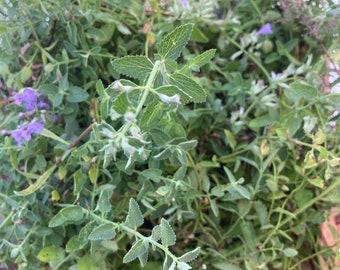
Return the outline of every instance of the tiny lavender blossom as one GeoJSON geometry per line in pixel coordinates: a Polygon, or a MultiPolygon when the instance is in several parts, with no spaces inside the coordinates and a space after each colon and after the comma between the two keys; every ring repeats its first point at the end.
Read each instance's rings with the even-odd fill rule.
{"type": "Polygon", "coordinates": [[[28,88],[24,88],[22,94],[15,94],[14,97],[14,103],[19,106],[19,105],[23,105],[24,108],[28,111],[34,111],[35,106],[37,103],[37,95],[32,89],[28,88]]]}
{"type": "Polygon", "coordinates": [[[274,32],[272,28],[272,25],[270,23],[266,23],[265,25],[261,27],[261,29],[256,33],[259,35],[273,34],[274,32]]]}
{"type": "Polygon", "coordinates": [[[11,135],[15,141],[16,141],[18,146],[21,146],[23,138],[24,139],[27,141],[30,141],[32,137],[30,136],[34,133],[35,134],[39,134],[43,131],[44,125],[43,127],[43,123],[37,121],[33,121],[33,122],[27,124],[19,127],[18,129],[11,131],[7,131],[6,133],[11,135]]]}
{"type": "Polygon", "coordinates": [[[187,3],[188,5],[187,0],[180,0],[181,3],[183,7],[187,7],[187,3]]]}

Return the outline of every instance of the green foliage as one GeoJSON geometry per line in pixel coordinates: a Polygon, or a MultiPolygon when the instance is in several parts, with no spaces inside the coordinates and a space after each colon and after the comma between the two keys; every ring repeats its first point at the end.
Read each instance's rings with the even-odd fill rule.
{"type": "Polygon", "coordinates": [[[318,225],[324,222],[331,207],[339,204],[339,113],[340,95],[336,89],[339,80],[325,84],[330,65],[339,63],[338,9],[332,1],[303,2],[298,5],[295,1],[212,0],[164,1],[0,1],[0,209],[0,265],[8,268],[29,269],[49,268],[54,269],[180,269],[302,269],[306,261],[320,269],[320,257],[333,261],[331,247],[320,246],[318,225]],[[35,133],[22,128],[38,121],[44,124],[43,130],[35,133]],[[257,31],[268,22],[274,33],[262,34],[257,31]],[[36,94],[19,101],[24,89],[36,94]],[[32,111],[26,107],[33,101],[32,111]],[[21,145],[14,137],[21,137],[21,145]]]}

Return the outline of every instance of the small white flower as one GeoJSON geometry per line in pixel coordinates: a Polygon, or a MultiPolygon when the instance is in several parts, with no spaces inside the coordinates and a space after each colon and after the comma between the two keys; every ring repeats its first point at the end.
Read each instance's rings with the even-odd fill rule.
{"type": "Polygon", "coordinates": [[[124,114],[124,118],[125,122],[134,122],[135,120],[135,114],[133,112],[129,111],[124,114]]]}
{"type": "Polygon", "coordinates": [[[116,82],[115,80],[111,86],[111,88],[117,90],[125,92],[131,92],[134,88],[135,87],[125,85],[127,86],[125,86],[119,81],[121,80],[116,80],[116,82]]]}
{"type": "Polygon", "coordinates": [[[169,96],[163,94],[159,94],[159,97],[162,102],[169,104],[181,104],[180,100],[180,96],[177,94],[174,95],[169,97],[169,96]]]}

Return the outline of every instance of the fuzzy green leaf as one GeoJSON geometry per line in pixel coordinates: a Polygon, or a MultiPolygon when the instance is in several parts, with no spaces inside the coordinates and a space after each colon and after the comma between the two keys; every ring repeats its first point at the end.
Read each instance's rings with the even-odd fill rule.
{"type": "Polygon", "coordinates": [[[254,206],[253,206],[257,214],[258,220],[259,220],[261,225],[263,226],[267,224],[268,223],[267,218],[268,214],[266,206],[260,201],[256,201],[255,203],[254,201],[254,206]]]}
{"type": "Polygon", "coordinates": [[[292,248],[286,248],[283,250],[284,256],[289,257],[296,257],[294,256],[298,255],[298,251],[292,248]]]}
{"type": "Polygon", "coordinates": [[[148,168],[150,169],[147,169],[141,172],[142,175],[147,179],[149,179],[157,183],[159,182],[162,174],[162,170],[153,168],[148,168]]]}
{"type": "Polygon", "coordinates": [[[165,259],[163,263],[163,270],[174,270],[176,266],[176,261],[171,258],[170,256],[166,255],[165,259]]]}
{"type": "Polygon", "coordinates": [[[33,193],[43,186],[48,179],[54,171],[56,169],[57,165],[55,164],[52,166],[46,171],[37,179],[35,183],[31,184],[30,186],[23,190],[19,191],[14,191],[14,194],[20,196],[25,196],[29,195],[33,193]]]}
{"type": "Polygon", "coordinates": [[[256,241],[256,236],[255,231],[253,225],[249,222],[245,222],[241,224],[241,228],[243,236],[245,242],[247,247],[252,251],[255,251],[256,241]]]}
{"type": "Polygon", "coordinates": [[[95,228],[91,233],[88,238],[90,240],[98,240],[111,239],[115,237],[116,235],[116,233],[112,224],[108,223],[104,224],[103,224],[95,228]]]}
{"type": "Polygon", "coordinates": [[[293,100],[294,102],[298,102],[303,98],[309,100],[313,100],[317,97],[318,93],[318,90],[314,87],[308,84],[304,83],[296,82],[294,82],[290,84],[288,89],[285,90],[285,93],[289,99],[293,100]]]}
{"type": "Polygon", "coordinates": [[[157,101],[154,101],[147,106],[143,112],[143,113],[140,120],[140,128],[142,129],[146,129],[158,123],[158,119],[161,117],[163,112],[162,111],[163,104],[157,101]]]}
{"type": "Polygon", "coordinates": [[[54,262],[61,261],[64,257],[64,252],[62,248],[61,247],[53,246],[47,246],[49,247],[45,247],[41,250],[40,251],[37,256],[38,259],[43,262],[54,262]]]}
{"type": "Polygon", "coordinates": [[[193,29],[193,24],[187,24],[177,27],[171,32],[159,43],[158,48],[158,52],[162,57],[163,59],[170,60],[176,60],[179,56],[189,40],[193,29]]]}
{"type": "Polygon", "coordinates": [[[79,103],[86,100],[89,96],[89,94],[81,88],[77,86],[71,86],[69,90],[69,94],[68,98],[67,98],[69,102],[78,103],[79,103]]]}
{"type": "Polygon", "coordinates": [[[163,245],[167,247],[175,244],[176,242],[176,236],[172,228],[169,223],[166,219],[162,218],[160,226],[161,226],[161,241],[163,245]]]}
{"type": "Polygon", "coordinates": [[[49,223],[49,227],[56,227],[62,225],[66,223],[75,223],[81,220],[84,216],[82,210],[80,206],[69,206],[71,207],[64,208],[61,210],[51,219],[49,223]]]}
{"type": "MultiPolygon", "coordinates": [[[[148,260],[148,253],[147,251],[145,252],[138,256],[139,261],[142,267],[144,267],[146,264],[148,260]]],[[[147,250],[147,248],[145,249],[147,250]]]]}
{"type": "Polygon", "coordinates": [[[103,97],[107,96],[107,95],[104,89],[104,86],[101,80],[98,80],[96,83],[96,89],[98,93],[101,97],[103,97]]]}
{"type": "Polygon", "coordinates": [[[126,218],[126,225],[130,227],[131,228],[135,229],[140,226],[144,223],[144,219],[139,207],[139,206],[136,201],[132,198],[131,198],[129,202],[129,207],[128,214],[126,218]]]}
{"type": "Polygon", "coordinates": [[[73,235],[70,240],[67,242],[66,247],[66,252],[70,253],[75,251],[80,250],[86,245],[88,240],[83,238],[81,238],[77,235],[73,235]]]}
{"type": "Polygon", "coordinates": [[[110,211],[112,207],[111,208],[111,204],[110,200],[112,195],[112,189],[103,189],[100,194],[100,196],[98,202],[97,207],[102,213],[106,213],[110,211]]]}
{"type": "Polygon", "coordinates": [[[190,101],[192,97],[189,95],[184,91],[178,87],[174,85],[164,85],[154,90],[157,92],[157,93],[166,95],[166,96],[170,97],[176,94],[178,94],[180,97],[180,102],[182,103],[186,103],[190,101]]]}
{"type": "Polygon", "coordinates": [[[137,79],[141,80],[145,80],[146,78],[153,68],[153,64],[150,59],[144,56],[128,56],[120,58],[119,58],[113,61],[112,64],[114,68],[118,73],[137,79]]]}
{"type": "Polygon", "coordinates": [[[126,93],[122,93],[117,97],[113,103],[113,109],[119,114],[124,115],[128,108],[128,101],[126,93]]]}
{"type": "Polygon", "coordinates": [[[198,255],[200,251],[200,247],[197,247],[197,248],[191,251],[186,253],[180,257],[179,256],[179,261],[184,262],[190,262],[197,258],[198,255]]]}
{"type": "Polygon", "coordinates": [[[206,99],[206,94],[204,90],[199,84],[189,77],[179,73],[175,73],[177,74],[172,74],[169,79],[170,83],[175,85],[180,89],[181,89],[184,94],[180,94],[181,100],[182,103],[195,102],[204,102],[206,99]]]}
{"type": "Polygon", "coordinates": [[[144,255],[144,253],[147,253],[147,247],[148,243],[145,244],[143,240],[141,238],[134,243],[128,252],[124,257],[123,259],[123,263],[128,263],[136,259],[136,258],[144,255]]]}
{"type": "Polygon", "coordinates": [[[177,265],[178,270],[187,270],[192,269],[188,264],[183,262],[179,262],[177,265]]]}
{"type": "Polygon", "coordinates": [[[50,221],[48,226],[51,227],[56,227],[61,225],[67,222],[67,219],[59,213],[53,217],[52,218],[50,221]]]}
{"type": "Polygon", "coordinates": [[[162,146],[163,146],[170,141],[171,138],[168,133],[167,133],[162,130],[157,128],[153,128],[150,132],[150,136],[151,135],[153,140],[157,145],[162,146]]]}
{"type": "Polygon", "coordinates": [[[217,49],[211,49],[207,51],[206,51],[201,54],[197,56],[191,60],[189,65],[190,69],[191,69],[198,72],[200,68],[201,67],[208,63],[214,57],[216,50],[217,49]]]}
{"type": "Polygon", "coordinates": [[[69,221],[80,221],[84,216],[83,211],[82,213],[82,208],[79,206],[72,206],[65,208],[61,209],[59,213],[57,213],[61,215],[69,221]]]}
{"type": "MultiPolygon", "coordinates": [[[[159,225],[157,225],[152,229],[152,233],[150,237],[152,240],[156,242],[160,239],[161,239],[161,226],[159,225]]],[[[152,249],[155,250],[156,250],[156,246],[154,245],[152,245],[152,249]]]]}

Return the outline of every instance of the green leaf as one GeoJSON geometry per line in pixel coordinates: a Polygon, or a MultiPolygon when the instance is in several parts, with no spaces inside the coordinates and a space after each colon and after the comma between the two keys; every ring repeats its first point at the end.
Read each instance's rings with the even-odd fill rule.
{"type": "Polygon", "coordinates": [[[251,196],[247,189],[242,186],[238,185],[233,185],[235,186],[228,186],[226,190],[230,193],[233,194],[233,193],[237,193],[243,197],[244,198],[248,200],[250,200],[251,196]]]}
{"type": "Polygon", "coordinates": [[[112,195],[112,189],[103,189],[100,194],[100,196],[97,205],[96,209],[97,209],[104,214],[104,213],[108,213],[111,209],[111,202],[110,202],[112,195]]]}
{"type": "Polygon", "coordinates": [[[113,104],[113,108],[117,113],[122,115],[125,114],[128,108],[128,101],[126,93],[122,93],[116,98],[113,104]]]}
{"type": "Polygon", "coordinates": [[[243,222],[241,225],[242,235],[247,247],[252,251],[255,251],[256,241],[256,236],[255,231],[252,224],[249,222],[243,222]]]}
{"type": "MultiPolygon", "coordinates": [[[[142,267],[144,267],[146,264],[148,260],[148,253],[147,251],[145,252],[138,256],[139,261],[142,267]]],[[[147,250],[147,248],[145,249],[147,250]]]]}
{"type": "Polygon", "coordinates": [[[67,242],[66,247],[66,252],[70,253],[75,251],[80,250],[87,244],[87,240],[83,238],[81,238],[77,235],[73,235],[70,240],[67,242]]]}
{"type": "Polygon", "coordinates": [[[85,184],[88,180],[86,176],[82,171],[83,170],[79,169],[73,175],[74,184],[73,193],[74,195],[78,195],[82,190],[85,184]]]}
{"type": "Polygon", "coordinates": [[[29,187],[21,191],[14,191],[15,194],[19,196],[26,196],[31,194],[38,190],[40,188],[41,188],[51,175],[53,173],[57,166],[55,163],[52,167],[51,167],[43,174],[37,179],[35,183],[31,184],[29,187]]]}
{"type": "Polygon", "coordinates": [[[253,206],[257,214],[258,219],[260,222],[261,226],[268,224],[267,218],[268,214],[266,206],[260,201],[256,201],[253,206]]]}
{"type": "Polygon", "coordinates": [[[265,115],[252,119],[249,123],[249,127],[253,129],[254,129],[266,126],[272,124],[274,121],[270,115],[265,115]]]}
{"type": "Polygon", "coordinates": [[[113,66],[116,71],[121,74],[137,79],[141,80],[145,80],[148,75],[152,70],[153,68],[153,64],[150,59],[144,56],[127,56],[121,58],[115,59],[112,63],[113,66]]]}
{"type": "Polygon", "coordinates": [[[97,265],[96,261],[89,255],[86,255],[82,257],[77,261],[77,266],[79,270],[98,270],[100,269],[97,265]]]}
{"type": "Polygon", "coordinates": [[[50,138],[54,140],[59,142],[68,146],[71,144],[60,137],[56,135],[56,134],[45,128],[44,128],[42,132],[39,134],[45,137],[50,138]]]}
{"type": "Polygon", "coordinates": [[[163,59],[170,60],[176,60],[179,56],[189,40],[193,29],[193,24],[186,24],[175,28],[174,30],[164,37],[164,39],[159,43],[158,48],[158,52],[162,57],[163,59]]]}
{"type": "Polygon", "coordinates": [[[135,229],[140,226],[144,223],[144,219],[139,207],[139,206],[136,201],[132,198],[131,198],[129,202],[129,207],[128,214],[125,221],[128,227],[135,229]]]}
{"type": "Polygon", "coordinates": [[[21,71],[21,80],[23,83],[27,81],[29,79],[30,79],[33,73],[31,68],[27,66],[24,66],[21,71]]]}
{"type": "Polygon", "coordinates": [[[159,124],[158,123],[158,121],[161,116],[162,116],[163,112],[162,107],[163,109],[163,104],[157,101],[153,101],[155,102],[150,103],[144,110],[141,117],[140,122],[140,128],[144,130],[151,127],[153,125],[159,124]]]}
{"type": "Polygon", "coordinates": [[[92,27],[91,27],[86,30],[86,34],[88,38],[93,39],[97,41],[101,41],[106,39],[107,38],[104,32],[99,29],[92,27]]]}
{"type": "Polygon", "coordinates": [[[193,269],[186,263],[182,262],[178,262],[177,266],[178,270],[186,270],[193,269]]]}
{"type": "Polygon", "coordinates": [[[150,132],[151,135],[153,140],[157,145],[162,146],[163,146],[170,141],[171,137],[166,133],[162,130],[157,128],[153,128],[150,132]]]}
{"type": "Polygon", "coordinates": [[[296,82],[294,82],[290,84],[288,89],[286,89],[284,93],[285,93],[287,97],[296,103],[300,101],[300,99],[304,98],[305,99],[310,100],[310,101],[315,99],[316,98],[318,94],[318,90],[314,87],[308,84],[304,83],[296,82]]]}
{"type": "Polygon", "coordinates": [[[79,206],[69,206],[71,207],[64,208],[57,213],[50,221],[49,223],[49,227],[55,227],[66,224],[67,223],[75,223],[81,220],[84,216],[82,210],[83,209],[79,206]]]}
{"type": "MultiPolygon", "coordinates": [[[[209,199],[210,203],[210,207],[215,217],[218,217],[219,215],[219,210],[217,204],[216,199],[209,199]]],[[[220,195],[222,196],[225,194],[223,193],[220,195]]]]}
{"type": "Polygon", "coordinates": [[[98,80],[96,83],[96,89],[98,93],[101,97],[103,97],[107,96],[107,95],[104,89],[104,86],[101,80],[98,80]]]}
{"type": "Polygon", "coordinates": [[[90,240],[98,240],[111,239],[115,237],[116,235],[113,224],[107,223],[105,224],[103,224],[95,228],[91,233],[88,238],[90,240]]]}
{"type": "Polygon", "coordinates": [[[145,243],[141,238],[134,243],[128,252],[124,257],[123,259],[123,263],[128,263],[134,260],[138,257],[143,256],[144,253],[147,253],[147,247],[148,243],[145,243]]]}
{"type": "Polygon", "coordinates": [[[43,262],[54,262],[61,261],[64,257],[64,252],[62,248],[61,247],[53,246],[47,246],[49,247],[45,247],[41,250],[40,251],[37,256],[38,259],[43,262]]]}
{"type": "Polygon", "coordinates": [[[151,169],[147,169],[141,172],[142,175],[147,179],[149,179],[157,183],[159,182],[162,175],[162,170],[153,168],[149,168],[151,169]]]}
{"type": "Polygon", "coordinates": [[[172,95],[178,94],[180,97],[180,102],[182,103],[186,103],[190,101],[191,97],[190,95],[189,95],[184,91],[178,87],[174,85],[165,85],[155,89],[155,93],[156,92],[160,94],[163,94],[169,97],[174,96],[172,95]]]}
{"type": "Polygon", "coordinates": [[[178,144],[178,147],[182,148],[183,150],[187,151],[191,150],[195,148],[198,142],[196,141],[198,140],[189,140],[191,141],[186,141],[178,144]]]}
{"type": "Polygon", "coordinates": [[[0,35],[2,35],[6,33],[7,33],[7,27],[4,25],[0,25],[0,35]]]}
{"type": "Polygon", "coordinates": [[[201,43],[205,43],[209,42],[209,40],[203,32],[195,25],[193,28],[193,29],[190,39],[192,41],[201,43]]]}
{"type": "Polygon", "coordinates": [[[77,86],[71,86],[69,90],[68,100],[69,102],[78,103],[87,100],[87,99],[89,96],[89,94],[81,88],[77,86]]]}
{"type": "Polygon", "coordinates": [[[294,256],[298,255],[298,251],[292,248],[286,248],[283,250],[284,256],[289,257],[296,257],[294,256]]]}
{"type": "MultiPolygon", "coordinates": [[[[159,242],[157,241],[161,239],[161,227],[160,225],[156,225],[152,230],[152,231],[150,238],[155,242],[159,242]]],[[[152,243],[152,247],[154,251],[156,250],[156,246],[153,244],[152,243]]]]}
{"type": "Polygon", "coordinates": [[[298,208],[301,208],[307,204],[312,200],[314,196],[313,197],[313,192],[309,190],[303,189],[301,189],[294,193],[294,198],[296,201],[296,205],[297,203],[298,208]]]}
{"type": "Polygon", "coordinates": [[[174,270],[176,266],[176,261],[171,258],[170,256],[166,255],[165,259],[163,263],[163,270],[174,270]]]}
{"type": "Polygon", "coordinates": [[[197,247],[197,248],[191,251],[186,253],[177,259],[179,259],[179,261],[184,262],[190,262],[197,258],[198,255],[200,251],[200,247],[197,247]]]}
{"type": "Polygon", "coordinates": [[[193,70],[198,72],[200,68],[201,67],[210,62],[210,60],[214,57],[216,50],[217,49],[211,49],[207,51],[206,51],[199,55],[194,58],[190,61],[189,68],[193,70]]]}
{"type": "Polygon", "coordinates": [[[179,73],[175,73],[175,74],[170,75],[170,83],[175,85],[181,90],[182,90],[179,94],[181,98],[181,102],[185,104],[185,103],[192,102],[204,102],[206,99],[206,94],[203,88],[197,83],[192,79],[189,77],[179,73]]]}
{"type": "Polygon", "coordinates": [[[308,178],[308,182],[314,186],[319,187],[317,188],[323,189],[324,187],[325,182],[324,179],[323,179],[319,176],[314,177],[316,178],[308,178]]]}
{"type": "Polygon", "coordinates": [[[169,223],[166,219],[163,218],[162,217],[160,227],[161,225],[161,241],[163,245],[167,247],[175,244],[176,242],[176,236],[172,228],[169,223]]]}
{"type": "Polygon", "coordinates": [[[71,207],[67,207],[60,210],[58,214],[62,215],[67,221],[80,221],[84,216],[82,209],[82,207],[78,206],[69,206],[71,207]]]}

